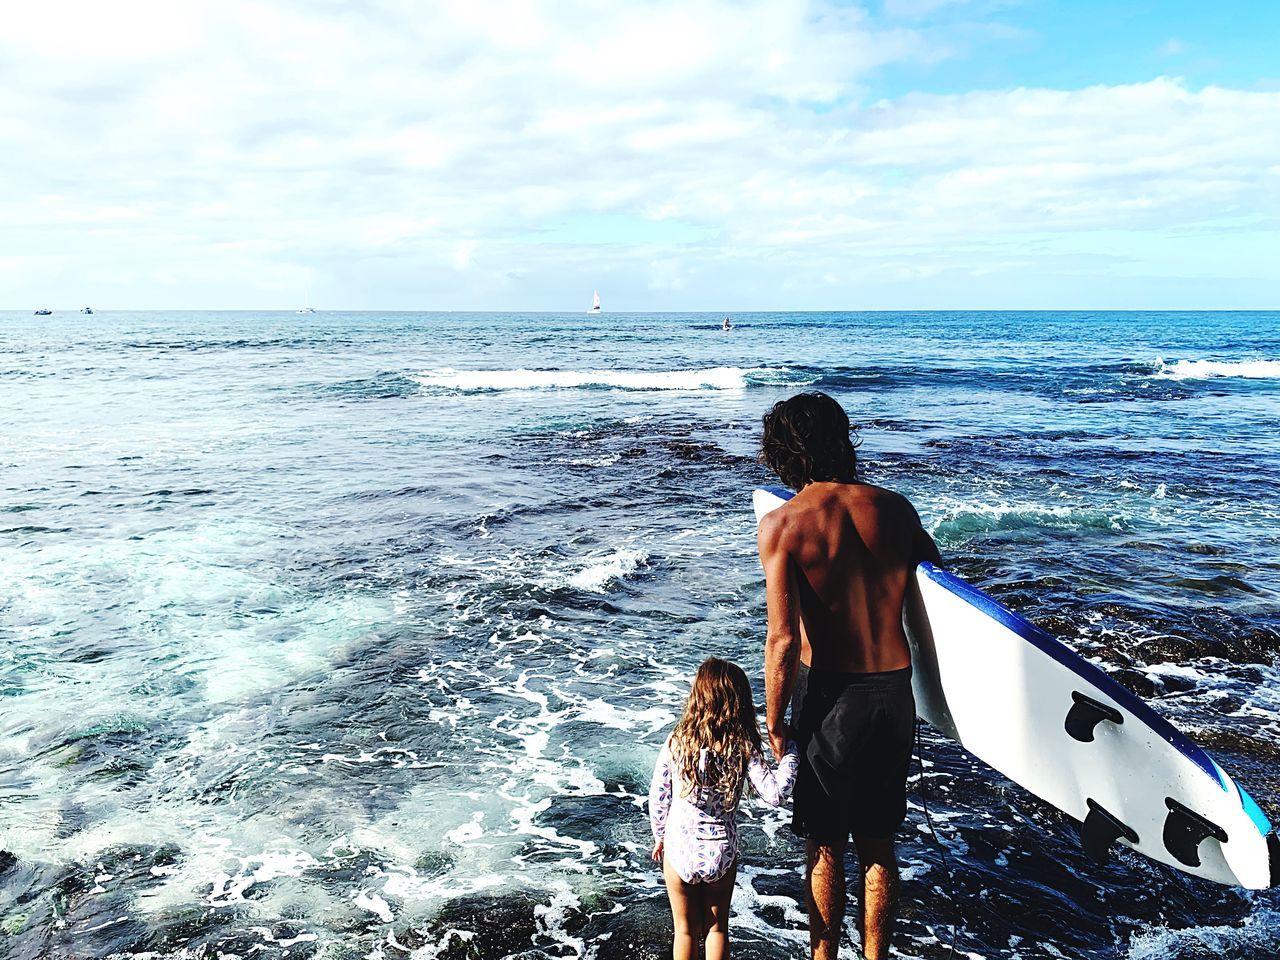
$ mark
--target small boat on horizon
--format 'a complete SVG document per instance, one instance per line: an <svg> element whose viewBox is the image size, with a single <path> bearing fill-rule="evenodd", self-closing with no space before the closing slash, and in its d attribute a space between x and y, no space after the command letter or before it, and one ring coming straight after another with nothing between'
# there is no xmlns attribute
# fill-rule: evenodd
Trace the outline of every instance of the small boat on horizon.
<svg viewBox="0 0 1280 960"><path fill-rule="evenodd" d="M315 314L317 311L310 306L309 290L309 286L304 289L304 305L302 308L295 310L296 314L303 315Z"/></svg>
<svg viewBox="0 0 1280 960"><path fill-rule="evenodd" d="M48 308L39 308L34 311L32 315L41 316L46 316L51 315L53 311Z"/></svg>
<svg viewBox="0 0 1280 960"><path fill-rule="evenodd" d="M92 315L94 312L92 308L88 306L84 306L80 311L81 314Z"/></svg>
<svg viewBox="0 0 1280 960"><path fill-rule="evenodd" d="M588 313L597 313L601 312L601 300L597 289L593 296L593 303Z"/></svg>

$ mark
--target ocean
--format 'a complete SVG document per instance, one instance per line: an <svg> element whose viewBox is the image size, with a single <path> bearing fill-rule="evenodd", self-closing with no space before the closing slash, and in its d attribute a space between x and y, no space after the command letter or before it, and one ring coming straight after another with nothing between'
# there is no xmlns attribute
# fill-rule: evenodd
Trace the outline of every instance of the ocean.
<svg viewBox="0 0 1280 960"><path fill-rule="evenodd" d="M761 691L764 602L749 491L774 478L755 460L762 414L775 401L807 388L834 394L859 424L864 477L910 496L949 565L1104 668L1208 750L1280 822L1280 313L747 313L723 333L720 315L642 314L100 312L96 315L0 313L0 957L13 958L660 958L670 923L643 807L651 767L699 661L713 653L742 663ZM1280 891L1251 893L1202 882L1128 852L1100 867L1085 858L1068 819L926 728L922 740L933 837L921 811L917 766L900 846L904 877L899 955L942 960L956 926L956 957L1021 960L1274 960L1280 935ZM806 957L799 847L782 812L747 803L733 929L738 958Z"/></svg>

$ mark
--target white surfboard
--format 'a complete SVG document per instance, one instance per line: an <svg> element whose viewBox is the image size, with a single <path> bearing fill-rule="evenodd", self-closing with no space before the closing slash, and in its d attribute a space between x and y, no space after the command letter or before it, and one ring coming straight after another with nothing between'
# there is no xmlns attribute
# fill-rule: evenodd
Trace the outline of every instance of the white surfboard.
<svg viewBox="0 0 1280 960"><path fill-rule="evenodd" d="M918 715L996 770L1080 822L1081 842L1096 859L1105 860L1113 843L1124 844L1176 869L1222 883L1260 890L1280 883L1280 842L1259 806L1212 758L1130 692L1060 642L963 580L929 563L921 563L914 576L919 595L909 598L906 620L913 659L913 685ZM756 489L753 500L757 520L795 495L782 487Z"/></svg>

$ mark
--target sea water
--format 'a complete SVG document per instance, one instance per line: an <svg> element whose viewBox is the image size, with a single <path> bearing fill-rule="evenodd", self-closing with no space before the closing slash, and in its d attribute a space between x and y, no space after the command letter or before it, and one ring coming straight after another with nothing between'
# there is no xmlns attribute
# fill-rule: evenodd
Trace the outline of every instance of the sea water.
<svg viewBox="0 0 1280 960"><path fill-rule="evenodd" d="M653 761L699 661L713 653L739 661L760 687L764 607L749 493L772 478L756 459L761 416L774 401L809 388L834 394L860 425L865 478L909 495L952 568L1066 641L1190 734L1280 820L1280 313L751 313L723 332L718 315L107 313L0 319L0 957L648 958L662 956L670 924L643 805ZM957 956L996 958L1274 958L1280 930L1280 896L1217 887L1124 852L1106 867L1083 857L1071 821L926 729L900 845L905 880L898 943L903 957L944 958L955 923ZM747 803L733 927L741 958L806 956L799 846L781 813Z"/></svg>

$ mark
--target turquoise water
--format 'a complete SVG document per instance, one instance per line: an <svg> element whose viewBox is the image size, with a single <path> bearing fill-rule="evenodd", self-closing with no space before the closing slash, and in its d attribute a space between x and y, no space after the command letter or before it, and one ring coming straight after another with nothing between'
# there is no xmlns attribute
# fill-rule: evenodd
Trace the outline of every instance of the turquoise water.
<svg viewBox="0 0 1280 960"><path fill-rule="evenodd" d="M760 416L772 401L809 387L835 394L861 424L866 477L909 494L953 568L1096 660L1209 750L1280 821L1280 562L1280 314L747 314L726 334L709 315L107 313L0 319L0 956L593 957L659 957L668 920L641 804L653 758L699 660L718 652L759 673L764 601L748 495L770 476L754 461ZM925 735L931 808L953 870L948 875L914 805L904 832L903 956L943 958L950 922L959 919L959 956L1036 958L1274 957L1280 899L1207 885L1132 855L1100 869L1081 856L1071 823L945 741ZM797 846L775 812L750 809L734 927L745 958L804 956Z"/></svg>

